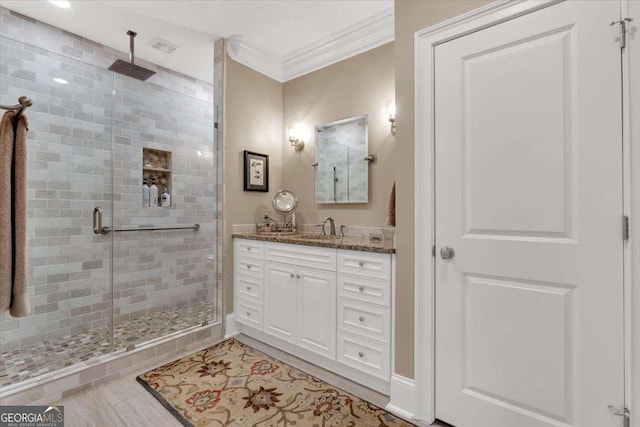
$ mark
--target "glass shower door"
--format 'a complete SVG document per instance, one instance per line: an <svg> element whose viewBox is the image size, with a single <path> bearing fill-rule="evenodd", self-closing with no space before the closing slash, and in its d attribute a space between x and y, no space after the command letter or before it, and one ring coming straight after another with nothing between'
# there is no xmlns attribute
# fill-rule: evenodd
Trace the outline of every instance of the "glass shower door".
<svg viewBox="0 0 640 427"><path fill-rule="evenodd" d="M114 73L115 88L114 155L114 344L116 349L129 348L215 319L216 279L213 257L216 245L216 163L214 155L214 109L212 103ZM150 202L144 195L143 182L151 189Z"/></svg>
<svg viewBox="0 0 640 427"><path fill-rule="evenodd" d="M93 233L93 208L100 205L107 220L111 217L112 199L111 176L113 91L113 77L108 71L4 37L0 37L0 104L15 104L19 96L28 96L34 104L25 113L29 121L27 175L28 215L27 219L29 296L32 312L28 317L13 318L7 313L0 314L0 387L4 388L112 351L112 327L111 236Z"/></svg>

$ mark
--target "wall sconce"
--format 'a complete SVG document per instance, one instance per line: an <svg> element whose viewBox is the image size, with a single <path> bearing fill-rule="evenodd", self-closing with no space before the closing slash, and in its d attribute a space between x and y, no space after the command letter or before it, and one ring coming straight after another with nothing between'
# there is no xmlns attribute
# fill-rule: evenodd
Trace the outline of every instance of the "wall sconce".
<svg viewBox="0 0 640 427"><path fill-rule="evenodd" d="M392 101L387 101L385 104L385 109L386 115L388 118L389 123L390 121L390 130L391 134L395 135L396 133L396 107L394 102Z"/></svg>
<svg viewBox="0 0 640 427"><path fill-rule="evenodd" d="M304 142L302 139L302 131L301 126L297 125L288 127L287 132L287 136L289 142L296 152L302 151L304 147Z"/></svg>

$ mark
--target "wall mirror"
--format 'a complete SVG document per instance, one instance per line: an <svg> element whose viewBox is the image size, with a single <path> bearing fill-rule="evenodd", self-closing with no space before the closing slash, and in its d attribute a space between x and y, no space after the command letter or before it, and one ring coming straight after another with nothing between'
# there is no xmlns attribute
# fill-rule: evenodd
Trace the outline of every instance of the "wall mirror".
<svg viewBox="0 0 640 427"><path fill-rule="evenodd" d="M368 131L367 116L363 115L316 126L316 203L321 204L350 203L368 203L368 162L366 158L368 154Z"/></svg>

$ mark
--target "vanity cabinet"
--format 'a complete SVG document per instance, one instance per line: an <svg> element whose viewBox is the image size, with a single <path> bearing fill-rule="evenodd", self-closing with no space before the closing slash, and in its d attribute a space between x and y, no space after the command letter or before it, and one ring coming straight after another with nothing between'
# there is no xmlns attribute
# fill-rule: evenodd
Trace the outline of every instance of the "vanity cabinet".
<svg viewBox="0 0 640 427"><path fill-rule="evenodd" d="M391 254L376 253L280 243L234 239L234 281L235 318L241 332L382 392L388 392L391 366Z"/></svg>
<svg viewBox="0 0 640 427"><path fill-rule="evenodd" d="M391 330L391 255L338 249L337 254L338 279L337 318L337 360L354 368L359 369L381 378L390 378Z"/></svg>
<svg viewBox="0 0 640 427"><path fill-rule="evenodd" d="M257 329L262 329L263 321L264 265L263 256L264 244L261 242L245 240L234 240L234 281L236 321Z"/></svg>
<svg viewBox="0 0 640 427"><path fill-rule="evenodd" d="M265 267L264 332L295 344L320 355L335 359L336 313L336 276L335 272L336 258L335 250L331 249L276 243L265 243Z"/></svg>

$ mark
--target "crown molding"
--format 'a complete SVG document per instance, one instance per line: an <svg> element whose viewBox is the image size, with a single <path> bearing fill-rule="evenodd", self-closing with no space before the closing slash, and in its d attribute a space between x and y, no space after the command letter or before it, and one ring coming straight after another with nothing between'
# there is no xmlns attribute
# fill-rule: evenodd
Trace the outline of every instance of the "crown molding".
<svg viewBox="0 0 640 427"><path fill-rule="evenodd" d="M283 82L283 76L282 61L281 57L269 50L245 39L241 36L237 35L233 35L227 38L227 50L230 57L234 60L267 76L280 82Z"/></svg>
<svg viewBox="0 0 640 427"><path fill-rule="evenodd" d="M280 82L285 82L325 67L393 41L394 37L394 9L391 7L381 12L338 32L332 34L306 46L281 57L265 48L236 35L228 38L228 52L232 59L245 65Z"/></svg>
<svg viewBox="0 0 640 427"><path fill-rule="evenodd" d="M284 82L338 62L390 42L394 41L394 9L392 7L355 24L341 31L337 32L284 56L283 61L283 72Z"/></svg>

